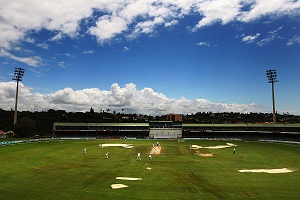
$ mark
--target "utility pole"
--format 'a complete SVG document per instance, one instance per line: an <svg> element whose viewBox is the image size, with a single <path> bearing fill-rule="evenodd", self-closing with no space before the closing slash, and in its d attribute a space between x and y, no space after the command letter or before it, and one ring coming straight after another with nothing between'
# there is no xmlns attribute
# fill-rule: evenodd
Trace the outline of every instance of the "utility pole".
<svg viewBox="0 0 300 200"><path fill-rule="evenodd" d="M267 69L266 74L268 78L268 83L271 83L272 85L272 96L273 112L273 122L275 125L276 121L276 116L275 103L274 88L274 83L277 82L278 82L277 75L277 73L275 69L272 70L272 69L269 70L268 71Z"/></svg>
<svg viewBox="0 0 300 200"><path fill-rule="evenodd" d="M22 81L22 76L23 78L24 72L25 70L22 68L15 68L14 73L14 77L11 79L14 80L17 82L16 92L15 103L14 119L14 126L17 122L17 112L18 98L19 82Z"/></svg>

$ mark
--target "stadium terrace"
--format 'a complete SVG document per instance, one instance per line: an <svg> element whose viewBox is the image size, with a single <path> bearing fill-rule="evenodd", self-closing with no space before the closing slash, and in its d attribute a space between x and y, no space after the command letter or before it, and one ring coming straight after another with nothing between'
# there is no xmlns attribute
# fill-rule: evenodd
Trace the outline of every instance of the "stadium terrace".
<svg viewBox="0 0 300 200"><path fill-rule="evenodd" d="M300 141L300 124L196 124L167 121L151 121L148 123L67 123L55 122L53 126L53 137L75 137L98 138L124 138L122 137L135 138L175 139L182 138L209 138L207 139L227 138L247 140L257 140L262 139L279 140Z"/></svg>

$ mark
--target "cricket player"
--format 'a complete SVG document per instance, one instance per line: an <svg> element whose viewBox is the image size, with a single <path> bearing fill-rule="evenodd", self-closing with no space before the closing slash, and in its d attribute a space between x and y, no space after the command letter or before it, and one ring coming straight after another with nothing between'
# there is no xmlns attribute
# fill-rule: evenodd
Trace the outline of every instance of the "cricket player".
<svg viewBox="0 0 300 200"><path fill-rule="evenodd" d="M137 160L141 160L140 152L139 154L138 152L137 159Z"/></svg>
<svg viewBox="0 0 300 200"><path fill-rule="evenodd" d="M87 148L84 148L84 154L88 153L87 152Z"/></svg>
<svg viewBox="0 0 300 200"><path fill-rule="evenodd" d="M109 153L108 151L105 155L105 159L108 159Z"/></svg>

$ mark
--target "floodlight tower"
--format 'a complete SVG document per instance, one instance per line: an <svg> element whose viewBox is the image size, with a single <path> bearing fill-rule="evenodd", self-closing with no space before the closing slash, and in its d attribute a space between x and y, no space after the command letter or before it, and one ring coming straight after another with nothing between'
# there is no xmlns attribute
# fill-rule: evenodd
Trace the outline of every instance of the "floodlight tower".
<svg viewBox="0 0 300 200"><path fill-rule="evenodd" d="M277 82L278 82L277 77L277 73L275 69L272 70L272 69L269 70L268 71L267 69L266 74L268 78L268 83L271 83L272 85L272 95L273 111L273 123L276 123L275 105L274 89L274 83Z"/></svg>
<svg viewBox="0 0 300 200"><path fill-rule="evenodd" d="M23 78L24 72L25 70L22 68L15 68L14 72L14 76L13 76L12 80L15 80L17 83L16 91L15 104L14 119L14 126L17 122L17 110L18 98L19 82L22 81L22 76Z"/></svg>

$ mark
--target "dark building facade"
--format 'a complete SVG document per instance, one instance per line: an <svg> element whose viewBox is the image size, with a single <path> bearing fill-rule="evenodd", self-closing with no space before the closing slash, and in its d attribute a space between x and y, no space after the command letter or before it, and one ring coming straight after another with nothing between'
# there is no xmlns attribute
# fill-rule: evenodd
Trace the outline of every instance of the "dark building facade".
<svg viewBox="0 0 300 200"><path fill-rule="evenodd" d="M53 126L53 137L81 137L104 138L118 138L122 137L145 138L220 138L233 138L249 140L267 139L278 140L289 140L300 141L300 124L193 124L169 121L155 121L147 123L62 123L56 122Z"/></svg>

